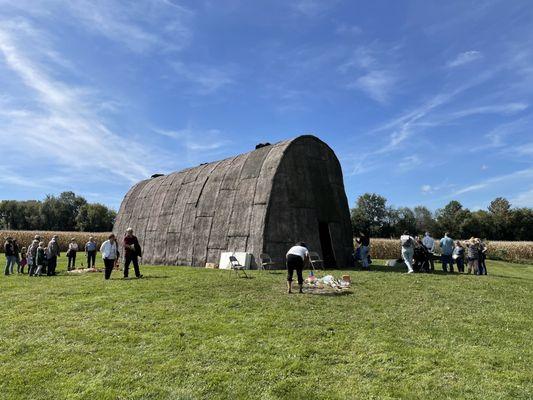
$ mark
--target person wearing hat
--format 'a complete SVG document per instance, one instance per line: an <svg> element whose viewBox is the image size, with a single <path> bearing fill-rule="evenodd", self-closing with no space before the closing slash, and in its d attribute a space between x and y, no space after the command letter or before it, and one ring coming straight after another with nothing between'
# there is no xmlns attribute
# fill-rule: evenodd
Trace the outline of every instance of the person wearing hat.
<svg viewBox="0 0 533 400"><path fill-rule="evenodd" d="M129 227L126 231L126 234L123 240L124 252L124 278L128 280L129 268L130 263L133 263L135 274L137 278L142 278L143 275L140 272L138 258L142 256L142 252L141 247L136 236L133 235L133 229Z"/></svg>
<svg viewBox="0 0 533 400"><path fill-rule="evenodd" d="M110 234L107 240L103 242L100 248L100 252L101 252L104 264L104 276L105 280L109 280L117 258L118 258L118 248L116 238L114 234Z"/></svg>
<svg viewBox="0 0 533 400"><path fill-rule="evenodd" d="M294 271L296 271L299 288L299 293L303 293L303 276L302 272L304 267L309 264L310 257L309 256L309 252L306 244L302 242L299 242L289 249L286 255L287 275L287 293L292 293L292 287L293 275Z"/></svg>
<svg viewBox="0 0 533 400"><path fill-rule="evenodd" d="M66 254L68 259L68 262L67 271L71 271L71 270L75 269L76 256L78 249L78 245L75 238L72 238L69 244L68 250Z"/></svg>
<svg viewBox="0 0 533 400"><path fill-rule="evenodd" d="M96 243L93 237L89 237L89 241L85 244L85 250L87 258L87 268L94 268L95 266L97 247Z"/></svg>
<svg viewBox="0 0 533 400"><path fill-rule="evenodd" d="M56 275L57 259L60 255L60 250L58 242L58 235L54 235L48 244L47 248L48 252L48 256L47 263L48 261L47 270L47 275L50 276Z"/></svg>
<svg viewBox="0 0 533 400"><path fill-rule="evenodd" d="M14 265L16 262L15 251L13 243L13 239L10 237L6 237L5 239L4 248L4 252L6 259L6 265L4 270L4 274L7 276L13 273Z"/></svg>

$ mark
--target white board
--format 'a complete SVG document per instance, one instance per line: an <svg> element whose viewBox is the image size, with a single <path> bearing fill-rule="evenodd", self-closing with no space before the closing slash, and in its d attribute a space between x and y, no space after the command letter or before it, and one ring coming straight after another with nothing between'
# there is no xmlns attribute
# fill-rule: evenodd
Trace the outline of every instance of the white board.
<svg viewBox="0 0 533 400"><path fill-rule="evenodd" d="M219 269L231 269L230 265L229 256L235 256L241 265L245 266L246 269L250 269L251 264L252 254L244 252L222 252L221 255L219 265Z"/></svg>

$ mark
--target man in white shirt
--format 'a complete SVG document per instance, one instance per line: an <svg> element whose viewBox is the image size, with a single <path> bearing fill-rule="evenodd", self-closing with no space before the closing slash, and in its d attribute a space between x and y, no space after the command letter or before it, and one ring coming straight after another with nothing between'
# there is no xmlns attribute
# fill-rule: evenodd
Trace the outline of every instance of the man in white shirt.
<svg viewBox="0 0 533 400"><path fill-rule="evenodd" d="M309 260L309 253L306 244L301 241L294 246L290 248L286 255L287 263L287 283L288 293L292 293L292 282L294 270L296 270L298 280L299 288L299 292L303 294L303 277L302 273L304 266L308 264Z"/></svg>
<svg viewBox="0 0 533 400"><path fill-rule="evenodd" d="M422 242L424 246L430 253L433 253L435 248L435 241L431 236L429 232L425 232L425 235L422 241ZM434 272L434 263L433 256L434 255L430 254L429 258L430 264L430 270Z"/></svg>
<svg viewBox="0 0 533 400"><path fill-rule="evenodd" d="M102 243L100 250L104 262L105 270L105 278L106 280L110 279L111 273L113 269L115 264L115 260L116 260L118 256L117 245L116 239L114 234L110 234L107 240Z"/></svg>
<svg viewBox="0 0 533 400"><path fill-rule="evenodd" d="M409 235L409 234L406 230L403 235L402 234L400 238L402 249L401 251L402 257L408 269L408 275L414 272L412 265L413 258L414 254L414 245L415 241L413 237Z"/></svg>

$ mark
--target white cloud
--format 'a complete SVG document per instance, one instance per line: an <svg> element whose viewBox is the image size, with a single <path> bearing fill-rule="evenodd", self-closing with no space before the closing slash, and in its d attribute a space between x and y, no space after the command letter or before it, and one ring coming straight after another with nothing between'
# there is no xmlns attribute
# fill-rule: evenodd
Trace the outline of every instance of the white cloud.
<svg viewBox="0 0 533 400"><path fill-rule="evenodd" d="M335 32L340 35L344 35L353 36L358 35L362 33L362 29L359 26L355 25L340 24L336 29Z"/></svg>
<svg viewBox="0 0 533 400"><path fill-rule="evenodd" d="M455 112L450 115L450 118L461 118L473 115L484 114L492 114L511 115L526 110L529 106L528 104L519 102L511 102L511 103L495 105L491 105L469 108Z"/></svg>
<svg viewBox="0 0 533 400"><path fill-rule="evenodd" d="M533 189L532 189L525 191L518 194L514 197L510 199L510 202L513 206L518 207L533 207Z"/></svg>
<svg viewBox="0 0 533 400"><path fill-rule="evenodd" d="M205 130L201 129L196 129L190 125L183 129L178 130L152 129L159 134L174 139L183 147L189 162L204 162L208 158L221 153L226 146L230 144L230 141L226 139L221 131L217 129L209 129Z"/></svg>
<svg viewBox="0 0 533 400"><path fill-rule="evenodd" d="M357 89L362 91L374 100L382 104L386 104L389 100L398 80L398 75L393 68L386 66L396 64L385 60L392 57L393 51L389 51L379 52L367 46L360 46L355 50L354 54L341 64L337 68L340 73L359 76L345 86L349 89ZM378 54L381 55L382 59L378 59Z"/></svg>
<svg viewBox="0 0 533 400"><path fill-rule="evenodd" d="M452 197L467 193L472 192L491 187L497 184L504 182L508 182L512 180L529 180L533 178L533 168L526 168L528 169L519 170L508 174L492 177L484 180L475 184L470 185L462 188L451 193L448 197Z"/></svg>
<svg viewBox="0 0 533 400"><path fill-rule="evenodd" d="M316 17L325 12L338 0L320 1L322 0L297 0L291 4L293 9L298 13L303 15L307 17Z"/></svg>
<svg viewBox="0 0 533 400"><path fill-rule="evenodd" d="M481 52L474 50L470 50L472 51L468 51L458 54L454 59L449 61L446 65L449 68L453 68L457 67L473 62L482 58L483 56Z"/></svg>
<svg viewBox="0 0 533 400"><path fill-rule="evenodd" d="M92 175L97 175L103 180L119 178L131 182L137 181L150 175L152 165L147 147L117 134L108 128L99 115L94 112L93 104L101 103L101 99L88 96L88 90L53 79L42 65L42 55L52 49L49 42L44 40L25 29L17 30L16 25L0 28L0 59L22 84L24 88L20 92L24 103L32 104L23 108L3 108L0 118L0 136L6 148L6 154L18 154L22 149L22 154L31 154L32 164L39 169L39 165L50 165L61 166L61 170L66 176L83 171ZM15 157L10 163L16 163L20 157Z"/></svg>
<svg viewBox="0 0 533 400"><path fill-rule="evenodd" d="M402 172L408 171L413 169L420 165L422 162L421 158L417 155L412 155L404 157L403 157L401 161L398 164L398 166Z"/></svg>
<svg viewBox="0 0 533 400"><path fill-rule="evenodd" d="M197 87L195 93L204 95L211 94L225 87L234 83L231 72L227 69L205 65L197 64L192 64L188 65L181 62L173 62L171 65L178 76Z"/></svg>
<svg viewBox="0 0 533 400"><path fill-rule="evenodd" d="M27 15L52 21L59 20L64 23L83 28L86 32L102 36L124 46L131 51L142 53L148 51L160 51L179 50L189 45L191 37L190 21L194 13L186 8L167 0L136 1L78 0L68 1L62 0L43 2L37 2L29 0L20 0L16 2L0 0L0 4L6 11L13 10L15 15Z"/></svg>
<svg viewBox="0 0 533 400"><path fill-rule="evenodd" d="M347 86L350 88L357 88L363 91L376 101L383 104L387 103L390 97L391 91L397 81L397 79L395 75L389 71L383 70L373 70L360 77L353 83Z"/></svg>

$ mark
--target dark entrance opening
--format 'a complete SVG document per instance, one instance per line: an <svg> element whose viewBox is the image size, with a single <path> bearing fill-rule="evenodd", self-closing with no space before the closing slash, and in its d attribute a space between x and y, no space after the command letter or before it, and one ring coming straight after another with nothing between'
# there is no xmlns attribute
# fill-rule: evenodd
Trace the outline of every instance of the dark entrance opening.
<svg viewBox="0 0 533 400"><path fill-rule="evenodd" d="M324 267L336 267L336 262L332 244L330 231L328 223L319 221L319 235L322 251L322 257L324 261Z"/></svg>

